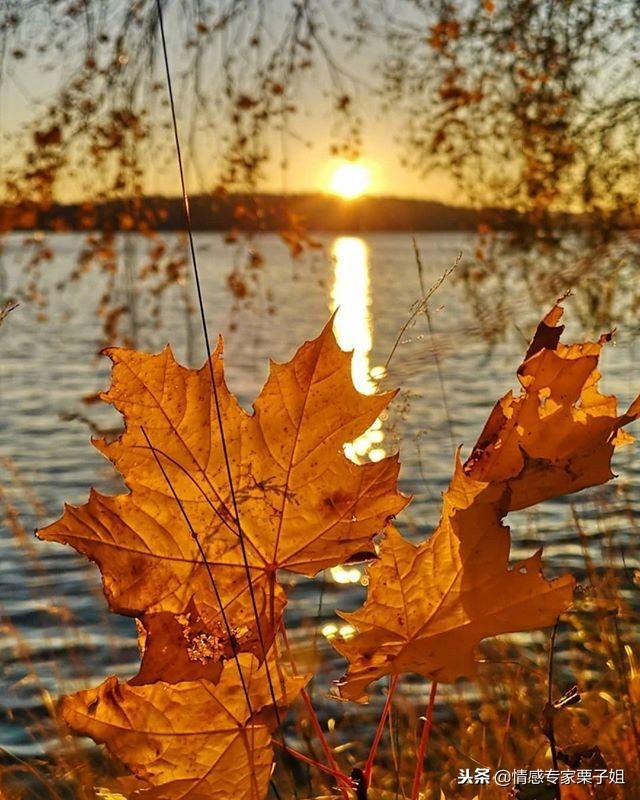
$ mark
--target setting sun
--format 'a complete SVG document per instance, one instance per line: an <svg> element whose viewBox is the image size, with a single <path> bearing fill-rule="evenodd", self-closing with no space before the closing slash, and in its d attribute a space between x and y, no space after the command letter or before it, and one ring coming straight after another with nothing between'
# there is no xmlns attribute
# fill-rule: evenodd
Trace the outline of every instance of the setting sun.
<svg viewBox="0 0 640 800"><path fill-rule="evenodd" d="M344 162L336 167L331 176L329 186L330 190L334 193L346 199L352 199L361 195L367 190L371 182L371 177L370 170L364 165L352 162Z"/></svg>

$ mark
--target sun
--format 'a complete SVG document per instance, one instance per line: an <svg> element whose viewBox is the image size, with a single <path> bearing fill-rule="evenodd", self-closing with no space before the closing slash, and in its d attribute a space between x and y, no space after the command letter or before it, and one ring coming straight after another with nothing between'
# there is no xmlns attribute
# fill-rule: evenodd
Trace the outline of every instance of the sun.
<svg viewBox="0 0 640 800"><path fill-rule="evenodd" d="M362 164L353 162L343 162L335 168L331 176L329 184L330 191L346 199L352 199L362 195L369 188L371 181L371 177L370 170Z"/></svg>

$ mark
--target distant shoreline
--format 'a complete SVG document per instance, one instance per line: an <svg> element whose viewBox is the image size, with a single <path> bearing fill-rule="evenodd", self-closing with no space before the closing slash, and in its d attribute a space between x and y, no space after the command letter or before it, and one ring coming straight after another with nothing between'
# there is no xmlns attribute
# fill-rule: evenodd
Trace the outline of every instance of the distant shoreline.
<svg viewBox="0 0 640 800"><path fill-rule="evenodd" d="M526 218L514 209L488 208L479 209L449 205L435 201L387 197L364 197L348 201L332 195L318 194L276 195L263 193L254 195L236 194L195 195L190 200L192 224L196 231L303 232L351 233L366 232L476 231L482 225L498 230L516 229L526 223ZM0 230L87 231L91 230L136 231L180 231L185 229L181 197L151 196L94 203L53 204L45 209L29 201L16 206L0 206ZM558 222L569 229L580 229L588 222L588 217L572 214L557 214ZM631 223L623 228L638 226Z"/></svg>

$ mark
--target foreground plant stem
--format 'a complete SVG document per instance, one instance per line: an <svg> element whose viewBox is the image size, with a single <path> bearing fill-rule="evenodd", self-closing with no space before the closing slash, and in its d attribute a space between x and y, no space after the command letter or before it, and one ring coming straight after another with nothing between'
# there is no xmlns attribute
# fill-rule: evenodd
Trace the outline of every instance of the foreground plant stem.
<svg viewBox="0 0 640 800"><path fill-rule="evenodd" d="M324 770L340 779L339 790L344 800L349 800L349 796L345 788L345 784L350 787L352 784L351 779L342 772L335 758L330 745L325 736L319 719L307 690L303 687L301 694L311 721L313 727L329 764L329 769ZM285 625L281 623L280 628L289 661L293 672L296 676L299 674L290 645Z"/></svg>
<svg viewBox="0 0 640 800"><path fill-rule="evenodd" d="M334 777L341 785L346 784L350 789L352 786L352 782L350 778L346 776L339 770L335 770L321 763L301 752L287 745L285 748L279 740L272 738L272 743L277 746L283 749L287 754L291 755L307 764L316 768L325 773ZM346 798L349 798L343 785L341 791Z"/></svg>
<svg viewBox="0 0 640 800"><path fill-rule="evenodd" d="M559 621L557 619L551 634L549 647L547 687L548 691L547 705L548 711L548 727L547 736L549 741L553 767L556 772L558 769L558 759L555 738L553 714L553 678L554 650ZM560 800L561 792L559 784L556 784L555 791L556 800Z"/></svg>
<svg viewBox="0 0 640 800"><path fill-rule="evenodd" d="M386 701L381 715L363 773L365 780L369 785L372 769L377 751L383 732L386 721L390 711L391 703L398 681L398 676L395 675L390 678Z"/></svg>
<svg viewBox="0 0 640 800"><path fill-rule="evenodd" d="M431 687L429 699L425 715L425 720L421 736L418 752L411 795L411 800L418 800L425 755L429 741L432 722L432 717L438 685L437 681L433 681Z"/></svg>

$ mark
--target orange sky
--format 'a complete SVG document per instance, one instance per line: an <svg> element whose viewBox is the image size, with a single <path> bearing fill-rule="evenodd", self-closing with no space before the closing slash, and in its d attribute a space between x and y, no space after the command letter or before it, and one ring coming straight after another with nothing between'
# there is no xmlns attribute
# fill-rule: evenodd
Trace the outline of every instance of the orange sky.
<svg viewBox="0 0 640 800"><path fill-rule="evenodd" d="M261 190L297 193L327 191L336 161L330 154L330 146L335 140L335 119L331 112L331 102L320 77L301 88L301 113L291 119L291 134L283 139L280 134L273 133L271 162L265 167ZM401 165L402 149L398 141L401 130L400 115L381 114L375 101L365 95L357 110L362 114L363 159L372 174L368 194L433 199L448 203L463 204L464 200L449 177L442 174L424 178ZM47 71L29 55L22 60L13 62L0 88L0 157L5 165L10 164L16 153L15 135L19 138L26 122L53 100L61 80L63 66ZM166 106L153 111L153 120L166 143L165 155L158 153L158 146L148 155L145 188L149 194L177 195L179 188L171 130L161 127L161 114L169 114ZM220 164L219 151L213 137L206 141L202 133L197 140L199 173L189 167L190 159L186 158L189 189L192 193L209 190L217 184ZM57 196L63 201L83 199L88 189L77 181L63 180L57 188ZM283 140L286 146L287 170L281 168ZM351 63L353 69L365 73L369 67L365 64ZM186 120L182 124L186 139Z"/></svg>
<svg viewBox="0 0 640 800"><path fill-rule="evenodd" d="M361 162L369 169L371 179L367 194L432 199L460 205L463 201L452 180L446 174L434 175L424 178L401 164L401 149L396 139L396 133L382 120L372 118L364 121L364 142ZM311 142L310 148L294 135L285 140L288 165L284 171L281 165L281 142L279 136L272 149L272 158L265 167L261 190L279 193L284 191L294 193L329 191L332 173L341 160L330 155L330 147L333 140L328 121L315 121L311 126L301 119L299 126L303 126ZM178 176L175 169L172 134L165 129L162 134L167 136L166 152L159 163L157 151L148 156L145 183L148 194L176 195L179 191ZM187 159L187 173L190 192L195 193L210 189L217 184L218 166L215 144L200 141L201 152L197 153L200 169L196 172ZM4 90L0 99L3 108L10 111L0 116L0 125L3 133L19 131L35 109L9 87ZM84 189L73 181L63 180L57 188L58 197L64 201L83 199ZM1 143L3 151L12 146L5 141Z"/></svg>
<svg viewBox="0 0 640 800"><path fill-rule="evenodd" d="M335 122L327 89L329 80L319 72L299 90L301 112L291 118L291 134L284 138L286 150L283 154L281 134L273 133L271 162L264 168L264 179L259 189L276 192L306 192L327 191L336 161L330 154L331 144L335 142ZM402 123L399 114L381 113L377 101L364 88L357 107L363 123L363 160L372 175L368 194L432 199L462 205L464 200L449 177L443 174L423 177L401 165L402 149L398 141ZM0 88L0 157L6 166L15 157L16 145L6 137L19 135L26 122L53 100L62 77L72 71L74 53L48 71L29 53L26 58L12 63ZM172 131L162 125L161 114L169 114L165 106L152 110L152 117L158 128L164 155L158 152L159 145L154 143L145 180L145 190L150 194L177 195L179 190ZM189 153L185 153L189 190L193 193L209 190L217 184L220 165L219 150L212 134L207 141L201 133L196 140L199 173L190 167ZM63 179L56 190L60 200L80 200L88 188ZM354 74L369 75L380 55L372 50L366 58L357 55L349 64ZM174 71L179 65L178 42L171 43L174 56ZM87 186L94 187L95 176L87 175ZM284 172L280 165L284 154L289 165ZM186 120L181 120L186 143ZM164 82L164 76L159 73L158 80Z"/></svg>

